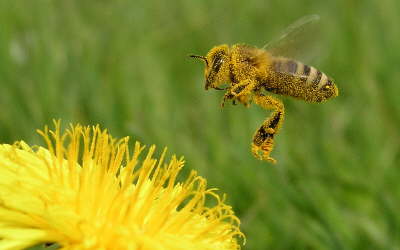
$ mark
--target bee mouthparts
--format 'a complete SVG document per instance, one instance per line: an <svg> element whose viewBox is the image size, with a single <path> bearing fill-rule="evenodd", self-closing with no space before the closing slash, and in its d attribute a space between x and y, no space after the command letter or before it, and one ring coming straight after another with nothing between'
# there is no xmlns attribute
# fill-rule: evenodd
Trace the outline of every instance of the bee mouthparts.
<svg viewBox="0 0 400 250"><path fill-rule="evenodd" d="M225 90L225 89L217 87L214 87L214 89L219 90Z"/></svg>

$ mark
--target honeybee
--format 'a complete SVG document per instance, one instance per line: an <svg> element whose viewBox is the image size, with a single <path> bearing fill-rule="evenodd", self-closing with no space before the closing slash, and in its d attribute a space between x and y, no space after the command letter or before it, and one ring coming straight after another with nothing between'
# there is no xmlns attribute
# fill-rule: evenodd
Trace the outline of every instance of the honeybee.
<svg viewBox="0 0 400 250"><path fill-rule="evenodd" d="M258 159L276 163L275 159L270 156L274 146L274 138L282 126L284 118L284 105L280 100L270 95L266 95L265 92L294 97L313 103L320 103L338 96L338 89L333 80L320 70L290 58L273 53L280 50L268 49L268 44L261 49L244 44L237 44L230 46L223 44L211 49L206 56L190 55L191 57L203 60L205 64L205 89L226 90L221 104L222 108L227 100L241 103L248 107L252 101L266 110L274 110L255 133L251 145L251 150L254 156ZM296 33L319 20L317 15L303 17L287 28L287 32L282 35L277 44L284 43L289 38L293 38L292 34ZM226 88L220 88L224 84L228 84Z"/></svg>

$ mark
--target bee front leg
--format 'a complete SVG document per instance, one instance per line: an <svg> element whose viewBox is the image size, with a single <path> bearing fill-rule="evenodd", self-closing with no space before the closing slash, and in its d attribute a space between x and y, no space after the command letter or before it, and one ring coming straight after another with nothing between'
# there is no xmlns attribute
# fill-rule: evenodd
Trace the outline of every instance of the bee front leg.
<svg viewBox="0 0 400 250"><path fill-rule="evenodd" d="M266 96L259 94L254 97L255 103L265 109L273 109L274 111L271 116L266 119L258 130L255 132L251 148L253 154L257 159L264 160L274 163L276 163L276 160L269 156L273 149L274 143L274 137L278 132L283 122L284 118L284 106L282 102L276 99L271 96Z"/></svg>
<svg viewBox="0 0 400 250"><path fill-rule="evenodd" d="M228 89L224 96L221 104L222 108L227 100L233 100L233 101L237 100L241 103L245 105L246 107L249 106L249 99L250 95L255 87L257 83L256 81L248 80L244 80L233 86L229 88Z"/></svg>
<svg viewBox="0 0 400 250"><path fill-rule="evenodd" d="M225 93L221 102L221 107L223 108L225 106L225 102L229 100L231 100L235 97L234 96L231 92L231 89L233 88L229 87L228 86L226 93Z"/></svg>

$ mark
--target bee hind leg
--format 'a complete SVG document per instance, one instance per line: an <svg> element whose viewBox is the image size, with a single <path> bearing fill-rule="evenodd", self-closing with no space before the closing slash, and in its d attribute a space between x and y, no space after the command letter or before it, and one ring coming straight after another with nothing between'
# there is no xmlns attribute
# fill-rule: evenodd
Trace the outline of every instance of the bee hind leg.
<svg viewBox="0 0 400 250"><path fill-rule="evenodd" d="M255 96L254 99L255 103L265 109L273 109L274 111L271 116L267 118L256 132L255 131L251 148L253 154L257 159L264 160L274 163L277 161L271 157L270 158L270 154L273 149L274 145L274 137L278 132L283 122L284 118L284 107L282 102L276 99L271 96L265 96L260 94Z"/></svg>

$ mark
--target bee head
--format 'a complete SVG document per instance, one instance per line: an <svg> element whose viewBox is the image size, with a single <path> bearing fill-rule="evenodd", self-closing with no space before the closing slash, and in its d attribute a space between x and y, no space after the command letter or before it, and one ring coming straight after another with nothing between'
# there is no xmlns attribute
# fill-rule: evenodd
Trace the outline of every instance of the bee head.
<svg viewBox="0 0 400 250"><path fill-rule="evenodd" d="M205 63L205 81L206 79L205 87L206 91L209 88L220 89L218 86L224 83L229 82L229 73L230 75L229 66L229 47L226 45L222 45L215 47L208 52L207 56L203 56L191 55L190 57L202 59Z"/></svg>

